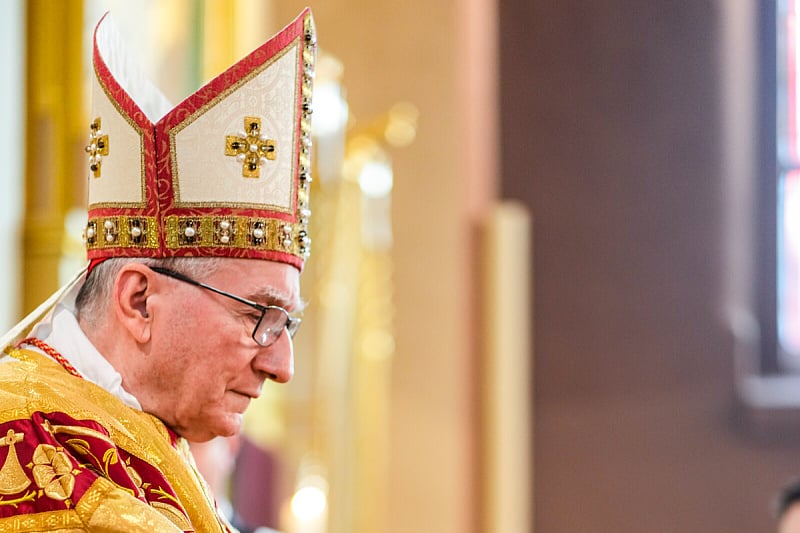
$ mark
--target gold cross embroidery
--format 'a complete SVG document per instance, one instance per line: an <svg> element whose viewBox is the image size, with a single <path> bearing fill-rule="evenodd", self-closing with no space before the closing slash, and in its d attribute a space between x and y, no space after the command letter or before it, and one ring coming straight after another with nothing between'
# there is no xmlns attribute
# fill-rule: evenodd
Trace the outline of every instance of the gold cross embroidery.
<svg viewBox="0 0 800 533"><path fill-rule="evenodd" d="M95 178L100 177L101 171L102 156L109 155L109 144L108 135L102 135L100 130L101 124L101 120L98 116L90 125L91 130L89 144L84 148L89 155L90 170L92 171Z"/></svg>
<svg viewBox="0 0 800 533"><path fill-rule="evenodd" d="M261 134L261 119L256 117L245 117L244 122L245 131L237 135L230 135L226 136L225 156L235 156L242 165L242 176L252 178L260 178L260 165L265 165L267 160L276 160L276 142Z"/></svg>

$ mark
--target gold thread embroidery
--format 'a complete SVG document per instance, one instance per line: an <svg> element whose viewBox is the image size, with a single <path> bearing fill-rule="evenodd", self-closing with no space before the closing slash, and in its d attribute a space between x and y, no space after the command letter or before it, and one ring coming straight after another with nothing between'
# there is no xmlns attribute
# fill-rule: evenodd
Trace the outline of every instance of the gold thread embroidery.
<svg viewBox="0 0 800 533"><path fill-rule="evenodd" d="M7 500L0 496L0 505L9 505L14 507L15 509L18 508L18 504L27 501L34 501L36 498L36 490L27 491L22 497Z"/></svg>
<svg viewBox="0 0 800 533"><path fill-rule="evenodd" d="M15 447L15 443L23 441L24 433L15 433L13 429L9 429L7 435L0 440L0 446L8 446L9 448L5 462L0 470L0 494L7 495L17 494L25 489L30 485L31 481L25 473L19 461Z"/></svg>
<svg viewBox="0 0 800 533"><path fill-rule="evenodd" d="M129 457L123 464L129 476L133 482L137 489L137 496L142 498L144 494L143 489L150 485L149 483L145 484L141 476L134 467L131 466Z"/></svg>
<svg viewBox="0 0 800 533"><path fill-rule="evenodd" d="M180 501L160 487L157 488L151 490L151 492L158 495L159 499L173 501L175 504L180 505Z"/></svg>
<svg viewBox="0 0 800 533"><path fill-rule="evenodd" d="M80 471L72 469L72 464L66 453L51 445L39 444L34 452L33 461L30 467L37 486L43 490L45 495L55 500L68 502L75 485L75 475Z"/></svg>
<svg viewBox="0 0 800 533"><path fill-rule="evenodd" d="M178 248L178 217L174 216L168 216L166 222L166 242L168 248Z"/></svg>
<svg viewBox="0 0 800 533"><path fill-rule="evenodd" d="M225 139L225 155L235 157L242 165L242 176L250 178L260 178L260 167L268 161L276 159L276 141L268 138L261 131L262 120L258 117L246 116L244 120L245 131L238 135L228 135Z"/></svg>
<svg viewBox="0 0 800 533"><path fill-rule="evenodd" d="M188 531L192 529L191 523L189 522L187 518L174 507L168 504L160 502L150 502L150 505L154 508L174 524L182 531Z"/></svg>
<svg viewBox="0 0 800 533"><path fill-rule="evenodd" d="M87 249L101 249L113 247L132 248L158 248L158 227L155 217L134 217L123 215L119 216L101 217L89 220L84 234ZM102 231L98 232L99 227Z"/></svg>
<svg viewBox="0 0 800 533"><path fill-rule="evenodd" d="M251 217L228 217L202 216L180 217L172 215L167 217L166 224L167 232L166 239L168 248L172 249L190 247L232 247L248 249L281 251L297 255L303 254L303 249L310 241L305 230L299 225L276 219ZM225 235L229 238L223 242L220 223L227 222L228 231L235 228L231 245L230 234Z"/></svg>
<svg viewBox="0 0 800 533"><path fill-rule="evenodd" d="M116 445L106 434L86 427L80 426L52 425L49 420L45 420L42 424L42 427L49 433L53 435L58 434L66 434L80 436L86 436L99 439L104 441L110 445Z"/></svg>
<svg viewBox="0 0 800 533"><path fill-rule="evenodd" d="M90 168L95 178L99 178L101 174L102 157L109 155L109 141L108 136L101 133L101 118L97 117L90 125L90 133L89 144L84 148L89 155Z"/></svg>
<svg viewBox="0 0 800 533"><path fill-rule="evenodd" d="M59 365L45 356L29 350L13 349L10 355L22 363L13 365L27 377L29 385L36 391L24 408L7 410L5 414L12 418L28 418L32 411L48 412L63 409L63 397L68 396L75 399L76 403L70 411L70 416L82 420L92 420L104 426L109 432L111 440L120 448L156 467L167 479L187 513L194 529L198 531L220 531L219 520L207 503L203 487L186 465L185 460L172 445L165 425L151 415L133 410L105 391L84 380L66 380L69 376ZM35 515L15 516L14 520L39 518L46 515L53 520L73 520L74 513L61 511L50 513L39 513ZM0 533L20 530L5 519L0 519ZM76 504L77 509L87 504L93 493L91 489ZM0 380L0 391L15 386ZM102 486L101 482L112 483L101 476L93 486ZM133 439L132 433L138 434L141 438ZM27 531L37 531L36 527L32 526ZM43 523L30 521L31 525Z"/></svg>
<svg viewBox="0 0 800 533"><path fill-rule="evenodd" d="M78 453L94 460L94 463L102 468L102 472L107 478L112 479L109 470L110 465L116 464L118 461L118 455L115 447L106 449L103 456L102 461L92 452L90 444L85 440L77 438L66 439L65 443Z"/></svg>

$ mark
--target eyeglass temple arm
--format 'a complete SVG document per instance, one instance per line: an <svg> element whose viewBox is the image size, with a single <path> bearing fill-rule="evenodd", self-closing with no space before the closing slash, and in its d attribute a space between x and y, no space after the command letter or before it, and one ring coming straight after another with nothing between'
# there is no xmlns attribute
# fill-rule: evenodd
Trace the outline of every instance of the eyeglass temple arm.
<svg viewBox="0 0 800 533"><path fill-rule="evenodd" d="M262 311L266 311L266 307L258 303L221 290L193 279L179 272L173 271L169 269L161 267L148 267L152 270L162 274L211 291L215 293L232 299L239 302L253 307Z"/></svg>

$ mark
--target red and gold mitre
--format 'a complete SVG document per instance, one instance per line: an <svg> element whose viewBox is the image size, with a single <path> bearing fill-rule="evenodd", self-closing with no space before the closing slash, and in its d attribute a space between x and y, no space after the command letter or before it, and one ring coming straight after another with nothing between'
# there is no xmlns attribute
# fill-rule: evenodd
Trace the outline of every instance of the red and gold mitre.
<svg viewBox="0 0 800 533"><path fill-rule="evenodd" d="M172 257L185 256L255 258L284 262L301 269L309 251L308 221L311 160L310 118L316 42L311 10L306 9L283 30L173 108L146 78L134 69L107 14L98 24L94 35L91 133L88 147L88 221L85 231L87 255L92 262L115 257Z"/></svg>

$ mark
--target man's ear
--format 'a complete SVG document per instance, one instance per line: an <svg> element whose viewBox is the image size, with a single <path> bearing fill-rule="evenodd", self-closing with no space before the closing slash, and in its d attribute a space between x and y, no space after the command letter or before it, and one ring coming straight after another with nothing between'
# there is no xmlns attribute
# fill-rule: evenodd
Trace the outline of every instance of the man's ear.
<svg viewBox="0 0 800 533"><path fill-rule="evenodd" d="M150 300L153 293L153 285L155 281L155 273L146 266L139 263L129 263L122 267L115 280L113 300L115 312L119 321L136 341L143 344L150 340L151 326L152 303Z"/></svg>

